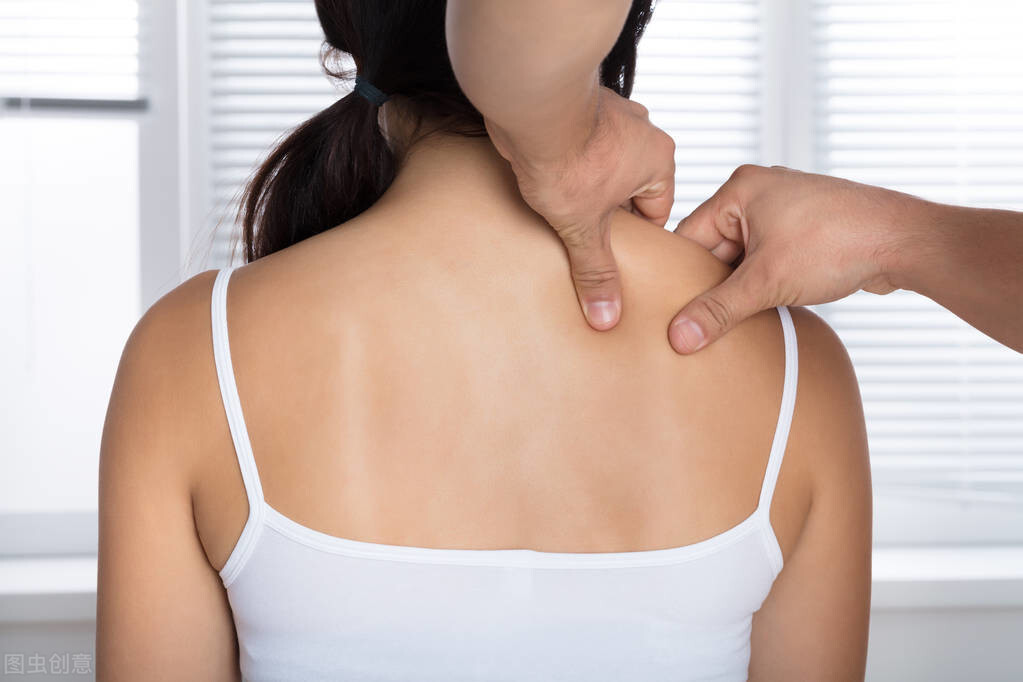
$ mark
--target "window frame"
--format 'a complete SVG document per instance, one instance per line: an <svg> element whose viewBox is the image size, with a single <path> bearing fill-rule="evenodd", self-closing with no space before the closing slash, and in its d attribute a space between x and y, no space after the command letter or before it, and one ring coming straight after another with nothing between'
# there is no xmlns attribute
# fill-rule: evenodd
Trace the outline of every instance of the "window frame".
<svg viewBox="0 0 1023 682"><path fill-rule="evenodd" d="M189 198L186 163L189 158L189 133L187 111L190 91L186 24L189 8L197 3L181 0L170 2L139 0L140 70L140 86L150 103L147 111L139 117L139 201L141 312L180 283L182 274L181 265L189 243L188 216Z"/></svg>

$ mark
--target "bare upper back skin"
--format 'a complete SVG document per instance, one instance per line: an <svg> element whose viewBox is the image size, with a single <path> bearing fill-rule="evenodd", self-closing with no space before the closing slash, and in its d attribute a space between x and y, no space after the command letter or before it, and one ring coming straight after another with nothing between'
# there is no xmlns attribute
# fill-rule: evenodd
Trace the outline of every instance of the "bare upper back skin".
<svg viewBox="0 0 1023 682"><path fill-rule="evenodd" d="M602 333L589 329L579 312L563 248L551 230L530 214L515 215L507 225L458 223L424 227L415 216L372 209L354 221L236 270L227 295L231 350L243 408L267 502L286 516L324 533L370 542L444 548L521 548L568 552L613 552L681 546L705 539L737 524L754 511L778 414L783 380L784 351L779 318L774 310L757 315L706 351L689 357L676 356L666 341L666 325L680 305L725 276L728 269L695 245L622 211L615 219L611 238L623 277L624 315L617 329ZM206 354L205 407L203 448L193 456L193 505L201 541L215 570L224 564L245 522L248 507L216 387L207 320L194 352ZM786 557L796 541L810 502L810 461L790 448L780 478L771 517ZM197 308L208 311L211 271L188 282Z"/></svg>

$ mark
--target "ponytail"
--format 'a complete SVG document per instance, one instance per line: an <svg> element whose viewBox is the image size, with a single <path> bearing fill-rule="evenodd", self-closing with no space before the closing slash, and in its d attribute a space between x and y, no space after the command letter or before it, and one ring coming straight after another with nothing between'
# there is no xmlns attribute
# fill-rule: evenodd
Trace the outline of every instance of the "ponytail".
<svg viewBox="0 0 1023 682"><path fill-rule="evenodd" d="M395 158L377 122L378 108L366 99L352 92L303 123L272 151L249 182L242 196L239 212L246 262L251 262L319 233L357 216L374 203L393 181L396 168Z"/></svg>

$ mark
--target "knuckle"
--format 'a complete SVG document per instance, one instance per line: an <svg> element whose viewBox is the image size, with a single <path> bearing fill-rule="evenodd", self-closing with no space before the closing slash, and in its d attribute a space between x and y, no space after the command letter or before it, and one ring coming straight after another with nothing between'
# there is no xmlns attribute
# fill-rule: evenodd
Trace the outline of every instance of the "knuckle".
<svg viewBox="0 0 1023 682"><path fill-rule="evenodd" d="M732 180L741 181L757 174L763 169L762 167L754 164L742 164L735 169L732 174L730 179Z"/></svg>
<svg viewBox="0 0 1023 682"><path fill-rule="evenodd" d="M596 240L593 228L576 223L559 228L558 233L563 243L570 249L582 249L593 245Z"/></svg>
<svg viewBox="0 0 1023 682"><path fill-rule="evenodd" d="M704 297L700 300L700 304L708 316L712 319L719 329L726 329L730 327L733 319L733 316L729 307L721 300L716 296L711 294Z"/></svg>
<svg viewBox="0 0 1023 682"><path fill-rule="evenodd" d="M661 130L660 139L665 151L673 157L677 147L676 143L673 137L665 131Z"/></svg>
<svg viewBox="0 0 1023 682"><path fill-rule="evenodd" d="M589 289L600 288L618 279L618 272L616 268L612 267L600 267L598 268L584 268L573 272L573 279L580 288Z"/></svg>
<svg viewBox="0 0 1023 682"><path fill-rule="evenodd" d="M640 117L648 119L649 117L649 110L642 104L634 100L630 100L632 108L635 114Z"/></svg>

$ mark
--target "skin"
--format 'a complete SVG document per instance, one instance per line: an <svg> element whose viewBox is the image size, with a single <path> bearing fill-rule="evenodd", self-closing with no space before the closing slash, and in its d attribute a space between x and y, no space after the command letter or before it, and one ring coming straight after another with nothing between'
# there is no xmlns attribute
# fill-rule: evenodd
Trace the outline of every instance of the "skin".
<svg viewBox="0 0 1023 682"><path fill-rule="evenodd" d="M754 510L780 406L783 371L782 327L774 310L754 315L705 352L681 358L664 342L663 329L679 306L726 277L730 269L700 247L620 210L611 221L610 237L625 285L625 312L617 328L599 334L580 319L568 280L569 260L556 233L522 201L511 168L486 140L436 136L415 146L384 198L356 219L234 271L227 298L231 348L242 404L267 502L286 516L324 533L370 542L441 548L523 548L560 552L620 552L681 546L709 538L737 524ZM112 393L101 449L97 671L99 680L238 679L236 635L219 575L249 512L219 392L212 355L209 305L214 272L208 270L183 283L147 310L126 344ZM793 309L799 344L799 385L792 430L770 514L786 563L763 607L754 617L751 680L862 680L869 618L871 499L866 438L856 381L847 355L831 330L810 311Z"/></svg>
<svg viewBox="0 0 1023 682"><path fill-rule="evenodd" d="M748 316L775 305L811 305L839 299L862 289L883 295L897 289L912 290L930 298L992 338L1023 354L1023 213L1001 210L956 207L926 201L914 196L836 178L775 167L743 166L710 198L679 225L676 232L703 245L722 261L731 263L742 254L742 263L727 280L693 300L674 318L668 332L673 348L684 354L709 345Z"/></svg>
<svg viewBox="0 0 1023 682"><path fill-rule="evenodd" d="M565 0L554 4L546 0L452 0L447 3L446 32L449 55L461 89L481 113L494 146L511 165L524 201L548 221L564 242L579 303L589 324L596 329L610 329L620 320L622 283L610 241L610 221L620 206L662 228L668 220L674 196L674 143L670 136L649 122L647 109L599 85L599 64L616 43L632 3L628 0Z"/></svg>

